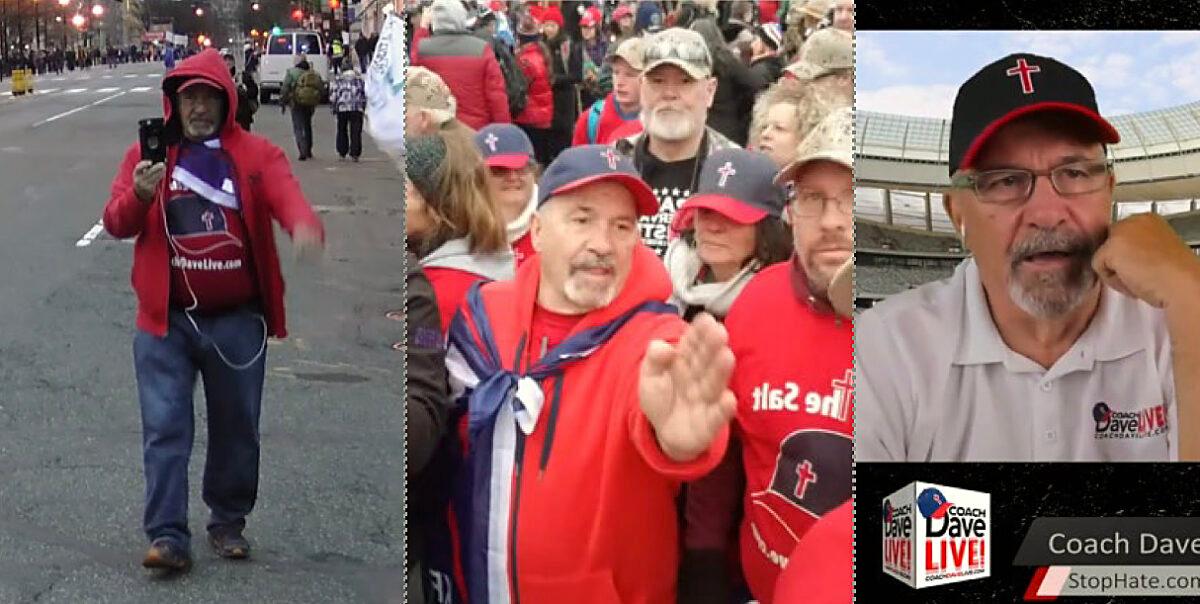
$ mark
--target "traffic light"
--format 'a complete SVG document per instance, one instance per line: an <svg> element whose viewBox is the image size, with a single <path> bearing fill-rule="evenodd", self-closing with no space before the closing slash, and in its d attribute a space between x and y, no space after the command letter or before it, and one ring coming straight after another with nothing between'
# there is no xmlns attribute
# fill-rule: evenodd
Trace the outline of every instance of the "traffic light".
<svg viewBox="0 0 1200 604"><path fill-rule="evenodd" d="M302 9L298 8L293 10L291 15L293 19L298 22L302 21L304 17L304 13Z"/></svg>

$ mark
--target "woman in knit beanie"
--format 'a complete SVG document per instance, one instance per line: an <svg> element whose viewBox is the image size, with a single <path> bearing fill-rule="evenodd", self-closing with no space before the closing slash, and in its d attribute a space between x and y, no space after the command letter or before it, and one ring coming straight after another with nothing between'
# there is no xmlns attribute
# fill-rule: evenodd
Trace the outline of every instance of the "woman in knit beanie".
<svg viewBox="0 0 1200 604"><path fill-rule="evenodd" d="M406 185L405 194L405 226L408 248L415 253L438 298L444 333L472 283L483 279L500 280L512 278L516 261L507 243L504 223L486 193L482 160L470 135L458 129L407 139L405 158Z"/></svg>

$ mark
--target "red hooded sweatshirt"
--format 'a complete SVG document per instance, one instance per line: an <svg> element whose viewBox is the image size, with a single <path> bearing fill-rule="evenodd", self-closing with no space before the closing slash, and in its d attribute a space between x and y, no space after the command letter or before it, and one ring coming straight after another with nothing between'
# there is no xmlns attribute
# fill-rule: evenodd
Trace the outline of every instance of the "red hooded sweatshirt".
<svg viewBox="0 0 1200 604"><path fill-rule="evenodd" d="M228 105L220 136L221 145L232 161L237 178L237 187L269 335L280 338L287 336L283 298L284 286L272 229L272 219L277 220L290 235L298 225L309 225L324 236L321 223L311 208L291 170L283 151L266 138L247 132L236 124L237 90L227 67L217 51L207 50L180 63L163 80L163 103L168 132L183 132L175 106L175 91L185 81L197 77L209 80L226 93ZM163 206L179 150L178 144L167 148L166 176L161 181L150 204L139 200L134 192L133 171L141 156L139 142L134 142L128 149L112 183L110 197L104 210L103 225L112 236L123 239L136 236L131 280L138 302L136 325L139 329L160 337L167 334L170 281L169 251Z"/></svg>
<svg viewBox="0 0 1200 604"><path fill-rule="evenodd" d="M505 534L507 559L495 559L489 565L488 584L511 593L511 602L590 604L658 604L675 601L678 555L676 497L681 482L695 479L712 470L725 454L729 431L723 428L707 452L687 463L674 462L661 451L652 427L641 410L637 388L640 363L651 339L677 341L686 326L676 314L639 313L590 356L567 367L560 378L550 377L541 382L544 403L530 434L523 439L522 454L499 455L513 466L512 486L491 492L504 512L495 518ZM540 277L540 255L534 255L519 268L515 280L485 284L480 292L499 356L508 367L530 332ZM619 296L608 306L583 316L566 337L609 322L646 301L665 301L673 291L666 269L652 251L639 243L633 257L633 267ZM486 595L470 594L470 602L494 601Z"/></svg>

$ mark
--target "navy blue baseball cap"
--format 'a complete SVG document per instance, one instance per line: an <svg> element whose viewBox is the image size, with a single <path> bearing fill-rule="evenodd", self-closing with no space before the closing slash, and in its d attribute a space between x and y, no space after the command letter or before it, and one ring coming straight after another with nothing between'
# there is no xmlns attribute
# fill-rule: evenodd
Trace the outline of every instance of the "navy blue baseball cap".
<svg viewBox="0 0 1200 604"><path fill-rule="evenodd" d="M499 123L486 126L477 132L474 138L477 147L484 159L484 163L489 167L500 167L512 169L519 169L525 167L534 161L535 152L532 144L525 132L515 125L508 123Z"/></svg>
<svg viewBox="0 0 1200 604"><path fill-rule="evenodd" d="M764 153L736 148L718 150L705 158L696 191L677 211L672 223L672 230L678 233L691 228L696 211L703 208L718 212L733 221L743 225L754 224L768 217L780 217L787 202L787 195L784 188L773 183L778 166Z"/></svg>
<svg viewBox="0 0 1200 604"><path fill-rule="evenodd" d="M917 497L917 505L919 510L924 517L939 519L945 516L946 512L952 505L946 498L944 494L937 488L930 487L923 490Z"/></svg>
<svg viewBox="0 0 1200 604"><path fill-rule="evenodd" d="M642 179L630 159L620 154L613 147L602 145L584 145L570 148L561 153L544 172L538 186L538 207L542 205L555 195L564 194L590 184L607 180L620 183L634 196L638 216L652 216L659 212L659 204L651 189Z"/></svg>

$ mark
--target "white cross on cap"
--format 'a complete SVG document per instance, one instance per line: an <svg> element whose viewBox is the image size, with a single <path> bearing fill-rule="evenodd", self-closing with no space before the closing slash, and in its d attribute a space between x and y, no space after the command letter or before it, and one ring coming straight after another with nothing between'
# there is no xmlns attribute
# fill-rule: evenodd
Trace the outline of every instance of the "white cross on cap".
<svg viewBox="0 0 1200 604"><path fill-rule="evenodd" d="M612 148L608 148L602 156L607 160L608 166L610 170L616 170L618 157Z"/></svg>
<svg viewBox="0 0 1200 604"><path fill-rule="evenodd" d="M496 152L496 144L498 141L498 137L493 133L489 132L489 134L485 138L485 142L493 153Z"/></svg>
<svg viewBox="0 0 1200 604"><path fill-rule="evenodd" d="M725 188L727 180L729 176L736 175L737 172L730 161L727 161L718 171L721 177L718 183L718 187Z"/></svg>

